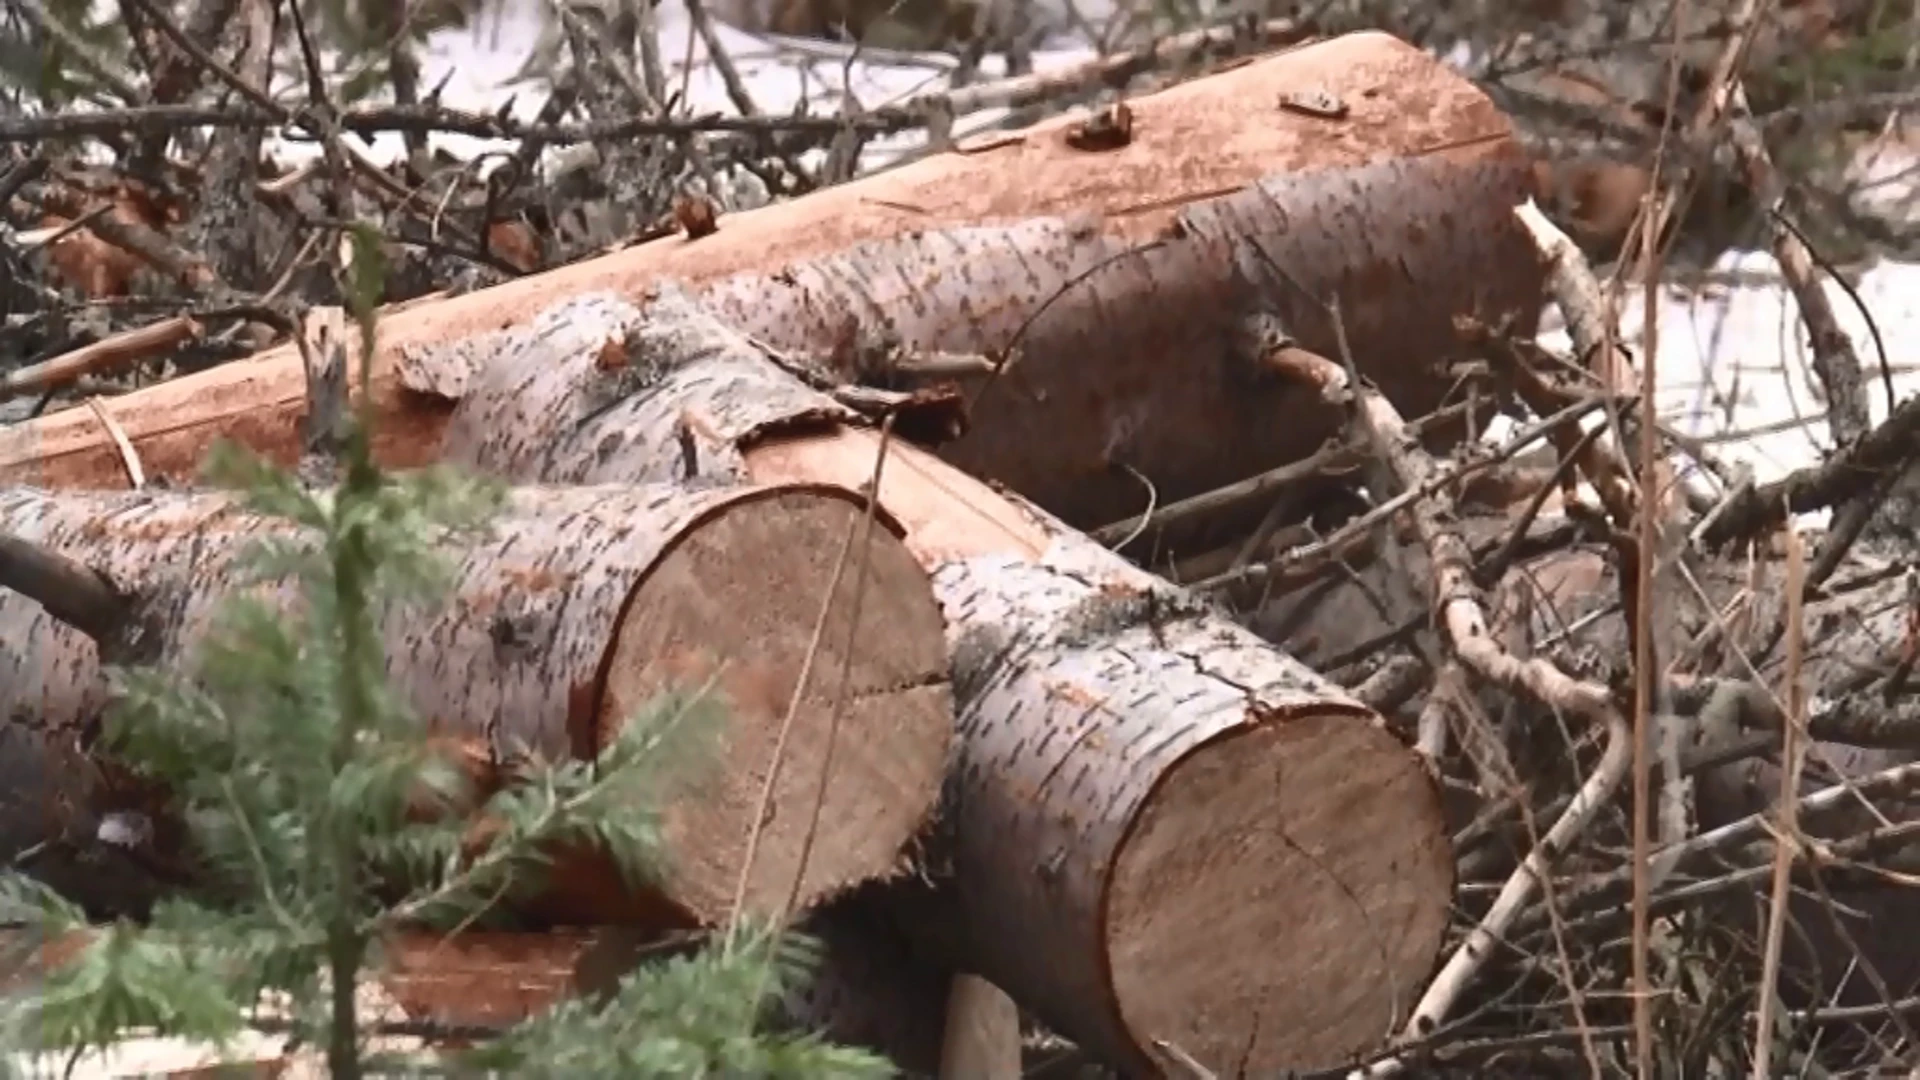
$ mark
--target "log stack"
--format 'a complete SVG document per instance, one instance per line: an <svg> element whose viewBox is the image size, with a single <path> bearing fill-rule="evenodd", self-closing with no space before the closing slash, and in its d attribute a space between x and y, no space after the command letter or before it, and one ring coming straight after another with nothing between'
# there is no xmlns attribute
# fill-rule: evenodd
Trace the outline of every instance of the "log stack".
<svg viewBox="0 0 1920 1080"><path fill-rule="evenodd" d="M900 521L944 608L961 737L930 864L951 867L958 954L1065 1032L1141 1072L1157 1069L1154 1039L1170 1040L1205 1063L1245 1060L1261 1071L1335 1062L1372 1042L1431 964L1444 927L1452 866L1434 787L1412 753L1347 696L1207 606L1102 548L1026 501L1000 494L910 445L889 445L852 411L786 373L781 360L669 287L642 308L603 294L574 298L517 331L440 356L487 358L465 370L416 371L413 376L464 389L442 440L447 461L532 483L650 482L680 474L715 483L815 482L872 487ZM601 405L608 368L646 364L646 390ZM1200 922L1179 913L1216 912Z"/></svg>
<svg viewBox="0 0 1920 1080"><path fill-rule="evenodd" d="M399 673L428 713L472 735L517 722L565 753L593 753L622 712L666 679L721 670L730 697L759 710L727 767L762 776L766 736L795 683L801 624L863 491L898 528L864 564L888 589L845 647L868 707L847 721L828 810L840 862L808 863L806 903L896 863L909 786L925 770L946 675L959 718L923 867L951 924L916 931L949 965L982 974L1044 1020L1129 1075L1161 1075L1180 1057L1248 1076L1335 1065L1377 1045L1403 1019L1434 964L1453 897L1453 862L1437 788L1418 756L1357 701L1216 610L1076 532L1308 456L1334 428L1312 392L1268 370L1267 356L1290 340L1349 356L1409 414L1427 413L1458 383L1446 349L1461 317L1526 330L1538 310L1542 268L1509 212L1533 181L1504 118L1472 87L1417 49L1377 33L1314 44L1137 100L1103 117L1072 117L722 222L715 235L653 243L497 288L388 313L361 393L376 406L376 454L391 467L451 462L521 483L524 528L539 530L541 497L610 528L647 499L742 508L734 529L654 526L630 543L577 646L554 657L567 681L486 685L523 676L487 645L501 578L476 571L447 626L400 625ZM130 395L109 407L147 475L186 478L221 435L289 463L299 458L307 379L297 349L287 347ZM93 416L73 410L0 432L0 480L60 488L125 486L127 458ZM183 545L76 527L160 496L20 492L21 505L70 524L37 537L131 582ZM726 917L710 884L738 870L739 851L681 844L698 879L675 879L664 899L696 922ZM794 783L807 792L834 727L824 706L801 718ZM747 784L699 794L691 811L731 838ZM583 880L555 900L583 919L634 917ZM98 685L81 644L62 651L76 704ZM775 856L751 878L758 896L791 879L795 864ZM470 687L445 677L465 657L492 673ZM196 494L166 512L224 514ZM793 808L783 801L771 831L790 839ZM929 629L942 635L937 663L922 655ZM908 597L914 573L939 610Z"/></svg>

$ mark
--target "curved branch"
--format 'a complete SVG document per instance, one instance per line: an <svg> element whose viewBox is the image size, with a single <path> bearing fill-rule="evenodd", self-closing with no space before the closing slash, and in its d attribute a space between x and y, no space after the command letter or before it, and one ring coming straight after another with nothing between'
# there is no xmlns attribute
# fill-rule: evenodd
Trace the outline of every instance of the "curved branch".
<svg viewBox="0 0 1920 1080"><path fill-rule="evenodd" d="M56 618L86 634L102 647L117 637L129 614L126 599L105 576L77 561L8 533L0 533L0 587L9 588L37 602Z"/></svg>

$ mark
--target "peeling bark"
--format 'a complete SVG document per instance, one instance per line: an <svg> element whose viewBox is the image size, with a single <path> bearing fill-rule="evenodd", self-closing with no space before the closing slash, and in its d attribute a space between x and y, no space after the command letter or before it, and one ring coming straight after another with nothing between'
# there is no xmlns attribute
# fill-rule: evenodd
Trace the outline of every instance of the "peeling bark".
<svg viewBox="0 0 1920 1080"><path fill-rule="evenodd" d="M1479 91L1430 56L1382 34L1364 33L1313 44L1131 101L1130 142L1098 153L1069 145L1076 117L1062 117L982 148L948 153L770 208L726 217L712 236L653 243L485 291L394 312L383 318L371 392L391 418L379 452L396 465L437 457L440 413L400 384L407 358L527 320L566 297L596 290L634 299L659 280L682 281L744 332L834 365L840 377L913 387L926 378L897 370L855 371L888 338L909 350L1013 357L1002 373L958 377L976 403L971 432L943 450L950 462L1019 491L1079 528L1138 514L1148 501L1143 476L1166 503L1311 455L1333 426L1308 392L1262 371L1240 332L1251 314L1266 314L1308 348L1339 355L1326 303L1336 297L1355 360L1407 415L1423 415L1457 384L1444 358L1460 314L1529 329L1540 306L1542 267L1510 210L1531 191L1532 171L1506 120ZM216 435L235 433L279 453L302 405L300 367L291 348L126 396L115 411L153 474L186 474ZM41 484L113 484L118 457L88 417L68 412L0 433L0 476ZM1347 106L1337 119L1283 107L1312 86Z"/></svg>
<svg viewBox="0 0 1920 1080"><path fill-rule="evenodd" d="M920 928L1066 1034L1130 1071L1156 1073L1151 1039L1166 1039L1210 1066L1259 1074L1334 1063L1377 1043L1410 1004L1438 949L1451 893L1452 864L1435 789L1413 754L1358 703L1213 610L1050 518L907 445L892 445L880 474L881 503L906 525L908 545L931 574L944 612L960 721L960 745L927 864L948 887L955 928ZM810 480L857 486L871 481L880 438L848 410L782 369L796 365L733 331L677 290L666 288L642 310L607 294L576 297L520 328L464 342L408 375L462 391L443 442L450 461L520 480L585 483L678 480L698 485Z"/></svg>
<svg viewBox="0 0 1920 1080"><path fill-rule="evenodd" d="M799 701L749 881L746 907L765 914L782 910L806 844L824 760L832 766L798 897L802 907L865 880L901 871L907 846L933 809L953 734L938 612L921 571L886 521L869 532L861 499L818 483L686 492L671 488L520 489L487 536L452 542L457 583L450 603L384 613L390 675L432 734L480 742L491 761L510 761L526 746L550 758L596 754L651 697L676 686L696 690L710 679L729 707L716 767L699 770L667 797L663 825L671 860L657 896L629 896L612 867L587 856L565 863L533 912L563 921L720 922L729 915L760 793L824 601L833 599L813 677ZM151 614L157 664L187 665L237 571L235 555L249 539L286 533L292 526L244 513L228 495L207 493L62 493L0 489L0 517L33 542L96 569ZM51 837L91 841L108 813L136 810L87 755L109 693L91 640L16 593L0 591L0 789L10 804L0 818L0 856L11 857ZM850 563L868 562L858 626L849 629L854 571L828 589L850 528L857 539ZM844 715L835 718L842 654L854 656ZM278 603L294 602L289 586L263 586ZM101 882L58 880L83 896Z"/></svg>

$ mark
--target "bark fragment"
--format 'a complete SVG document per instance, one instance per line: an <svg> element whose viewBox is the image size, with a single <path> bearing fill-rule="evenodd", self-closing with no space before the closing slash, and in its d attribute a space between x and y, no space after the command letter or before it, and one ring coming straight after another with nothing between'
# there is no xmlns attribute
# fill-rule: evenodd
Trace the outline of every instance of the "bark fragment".
<svg viewBox="0 0 1920 1080"><path fill-rule="evenodd" d="M459 570L453 599L440 607L396 609L385 614L390 674L432 733L480 742L497 763L529 747L551 758L596 753L651 696L675 686L696 689L711 679L730 707L717 764L669 796L662 823L672 857L659 896L631 896L611 868L585 858L562 869L535 912L563 920L720 921L728 916L764 779L824 602L832 597L813 677L800 697L745 898L749 911L778 912L792 887L825 761L832 765L799 896L802 907L861 881L899 871L907 844L932 810L952 734L939 616L923 572L884 520L851 559L868 561L861 613L851 622L855 573L833 576L846 537L867 535L862 500L827 485L775 485L694 492L665 488L521 489L487 537L459 542L450 553ZM186 664L236 571L234 555L246 541L291 527L242 512L228 495L209 493L63 493L0 489L0 519L34 542L90 566L158 612L158 663ZM87 757L108 694L92 641L16 593L0 593L0 776L9 805L1 816L0 855L11 857L52 836L91 837L104 815L146 806L120 806ZM851 647L852 669L843 716L835 713L841 657ZM97 882L59 880L83 894Z"/></svg>

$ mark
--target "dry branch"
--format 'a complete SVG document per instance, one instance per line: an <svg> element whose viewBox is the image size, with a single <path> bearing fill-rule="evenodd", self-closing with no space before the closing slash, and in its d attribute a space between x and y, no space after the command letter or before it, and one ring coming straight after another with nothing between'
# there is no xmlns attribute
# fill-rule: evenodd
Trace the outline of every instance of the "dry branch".
<svg viewBox="0 0 1920 1080"><path fill-rule="evenodd" d="M848 530L864 536L862 501L828 485L773 485L693 494L667 489L518 490L504 518L484 537L451 541L459 578L452 602L437 608L397 608L384 615L390 671L431 733L470 745L481 762L510 763L529 749L549 759L597 754L635 711L664 689L713 687L729 705L722 763L672 795L662 814L671 860L658 897L632 897L613 869L585 856L559 873L536 909L562 920L722 921L729 913L772 744L783 725L822 605L830 601L827 651L857 650L842 723L860 737L840 740L799 897L805 906L866 879L898 872L907 845L932 811L952 734L939 618L924 575L896 536L882 528L855 557L869 561L863 619L849 632L850 577L830 594L831 573ZM128 610L148 635L146 662L180 666L190 661L223 595L236 585L236 554L250 538L294 535L286 524L242 512L228 495L208 493L58 493L0 490L0 516L39 545L92 568L129 595ZM0 732L5 744L6 858L53 838L90 839L105 814L153 811L137 790L113 784L87 753L109 693L91 640L16 593L0 593ZM815 677L801 696L746 899L753 912L780 911L793 885L841 688ZM58 882L84 901L111 882Z"/></svg>
<svg viewBox="0 0 1920 1080"><path fill-rule="evenodd" d="M1920 949L1905 928L1920 912L1911 889L1898 881L1842 870L1869 864L1914 814L1915 751L1920 749L1914 693L1900 674L1912 648L1913 599L1909 582L1867 554L1849 559L1849 583L1815 594L1806 604L1807 639L1802 664L1808 734L1799 808L1801 844L1795 882L1806 887L1809 865L1826 875L1833 903L1802 888L1790 907L1783 966L1791 975L1787 996L1792 1003L1876 1001L1880 993L1853 965L1856 944L1896 997L1920 987ZM1673 704L1692 720L1700 833L1657 856L1674 864L1674 877L1653 893L1656 915L1690 908L1738 926L1756 921L1754 893L1765 893L1780 764L1766 755L1779 748L1787 710L1775 691L1788 664L1785 650L1763 647L1786 602L1780 559L1766 555L1758 568L1760 589L1742 560L1701 560L1694 573L1704 598L1674 606L1678 634L1696 639L1718 624L1709 612L1744 609L1731 636L1705 657L1685 657L1674 672ZM1609 574L1600 555L1577 550L1516 568L1549 591L1588 590ZM1624 868L1581 880L1561 896L1566 913L1608 929L1629 875ZM1580 648L1620 656L1628 635L1617 612L1582 621ZM1518 941L1542 932L1544 921L1536 911L1517 930ZM1541 629L1579 616L1578 609L1540 617ZM1725 906L1698 906L1716 894Z"/></svg>
<svg viewBox="0 0 1920 1080"><path fill-rule="evenodd" d="M1425 414L1455 386L1449 365L1427 361L1454 339L1453 317L1467 312L1526 331L1539 307L1541 269L1510 212L1533 180L1507 122L1477 90L1424 52L1373 32L1306 46L1131 101L1131 142L1096 154L1066 144L1073 116L758 211L725 217L711 236L660 241L481 292L388 314L370 390L395 420L382 451L390 462L431 460L437 431L397 378L411 353L478 331L523 323L558 300L594 289L635 297L655 280L681 280L730 323L768 342L830 360L844 378L871 355L947 353L991 357L1002 370L954 376L973 401L972 431L943 450L948 461L1026 494L1074 525L1092 527L1139 513L1149 503L1143 475L1164 501L1178 500L1309 455L1330 432L1296 387L1262 372L1244 341L1248 315L1268 314L1305 346L1332 351L1327 302L1337 296L1358 363L1409 416ZM219 433L287 431L302 407L303 383L294 349L283 348L146 391L119 411L141 457L159 475L188 470ZM93 424L70 412L0 433L0 475L40 484L111 484L119 465ZM1345 116L1332 119L1282 107L1309 85L1345 102ZM928 377L886 370L862 372L868 382L913 389Z"/></svg>
<svg viewBox="0 0 1920 1080"><path fill-rule="evenodd" d="M7 533L0 533L0 590L10 590L35 602L54 618L94 640L97 651L109 654L124 643L129 602L102 574L73 559Z"/></svg>
<svg viewBox="0 0 1920 1080"><path fill-rule="evenodd" d="M1783 952L1788 1001L1799 1007L1837 999L1860 1004L1859 1024L1874 1023L1865 1007L1883 997L1854 960L1857 944L1897 999L1920 988L1920 950L1906 928L1920 913L1906 879L1886 877L1880 867L1912 869L1914 809L1920 802L1913 756L1920 751L1920 695L1902 674L1914 652L1915 597L1900 565L1859 552L1807 603L1807 746L1794 900ZM1700 832L1654 853L1669 875L1652 889L1652 914L1723 942L1730 932L1757 936L1772 851L1771 824L1785 709L1774 693L1785 665L1784 650L1762 648L1786 601L1781 559L1761 551L1757 567L1744 557L1700 556L1677 581L1686 592L1669 606L1675 637L1695 643L1670 666L1672 715L1660 720L1687 733L1681 767L1696 783ZM1489 589L1493 623L1542 654L1587 665L1586 677L1613 686L1626 677L1629 637L1618 597L1619 573L1601 543L1521 557ZM1552 882L1554 911L1544 902L1529 906L1512 924L1489 962L1502 965L1553 948L1556 934L1571 939L1576 954L1607 953L1626 930L1631 864L1609 845L1621 836L1603 817L1599 836L1564 853L1570 867ZM1393 575L1432 573L1424 554L1414 551L1403 568L1379 560L1316 590L1314 605L1293 631L1299 641L1326 638L1328 651L1392 633L1393 625L1365 599ZM1535 816L1546 822L1564 754L1550 713L1526 713L1519 728L1507 730L1522 775L1537 790ZM1490 893L1512 862L1487 863L1484 844L1461 847L1467 894ZM1511 523L1499 518L1465 518L1457 523L1482 552L1494 548ZM1495 847L1524 852L1534 839L1508 806ZM1397 648L1383 658L1382 682L1416 661ZM1468 818L1503 812L1476 802L1455 812L1457 829ZM1415 697L1399 722L1411 727L1421 702ZM1818 896L1811 867L1817 869L1833 902ZM1546 1007L1548 1025L1568 1020L1556 1005ZM1594 962L1624 964L1624 957L1601 955ZM1478 823L1460 835L1485 833Z"/></svg>
<svg viewBox="0 0 1920 1080"><path fill-rule="evenodd" d="M1762 200L1769 216L1771 249L1795 300L1813 347L1813 367L1826 393L1829 425L1836 444L1848 446L1864 436L1870 423L1862 367L1850 337L1840 326L1816 273L1813 254L1800 234L1787 222L1787 184L1775 167L1747 104L1744 87L1734 84L1729 103L1729 120L1732 145L1749 184Z"/></svg>
<svg viewBox="0 0 1920 1080"><path fill-rule="evenodd" d="M1920 397L1912 397L1896 406L1887 419L1819 464L1803 467L1766 484L1742 486L1729 494L1724 504L1701 530L1700 540L1707 548L1723 548L1739 541L1752 541L1786 521L1790 515L1811 512L1869 496L1874 488L1914 461L1916 440L1920 435Z"/></svg>
<svg viewBox="0 0 1920 1080"><path fill-rule="evenodd" d="M141 328L119 333L45 361L17 369L0 377L0 399L26 393L41 392L108 369L161 354L199 336L202 328L190 317L176 316Z"/></svg>

